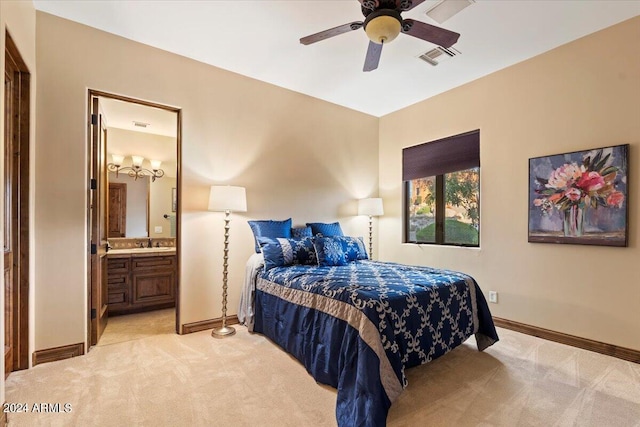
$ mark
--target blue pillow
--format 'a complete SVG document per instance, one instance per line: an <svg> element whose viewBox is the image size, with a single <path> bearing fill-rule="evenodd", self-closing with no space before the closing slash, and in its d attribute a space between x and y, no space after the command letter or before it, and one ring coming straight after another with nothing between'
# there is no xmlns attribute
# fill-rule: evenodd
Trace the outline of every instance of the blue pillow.
<svg viewBox="0 0 640 427"><path fill-rule="evenodd" d="M348 264L341 241L332 236L328 237L318 237L314 238L313 245L314 245L319 266L342 266Z"/></svg>
<svg viewBox="0 0 640 427"><path fill-rule="evenodd" d="M300 239L294 239L259 237L258 240L260 244L264 259L265 271L277 267L300 264L313 265L317 265L317 259L312 237Z"/></svg>
<svg viewBox="0 0 640 427"><path fill-rule="evenodd" d="M255 250L258 254L260 251L260 246L258 240L259 237L281 238L291 238L291 218L282 221L266 220L247 221L254 235L255 241Z"/></svg>
<svg viewBox="0 0 640 427"><path fill-rule="evenodd" d="M330 236L344 236L343 232L338 221L333 223L306 223L306 225L310 227L314 236L319 234L325 237Z"/></svg>
<svg viewBox="0 0 640 427"><path fill-rule="evenodd" d="M333 238L339 241L342 245L342 247L348 262L358 260L367 260L368 256L366 250L363 239L362 237L334 236Z"/></svg>
<svg viewBox="0 0 640 427"><path fill-rule="evenodd" d="M292 238L297 238L312 237L313 235L311 228L312 227L305 226L307 227L302 227L292 228Z"/></svg>

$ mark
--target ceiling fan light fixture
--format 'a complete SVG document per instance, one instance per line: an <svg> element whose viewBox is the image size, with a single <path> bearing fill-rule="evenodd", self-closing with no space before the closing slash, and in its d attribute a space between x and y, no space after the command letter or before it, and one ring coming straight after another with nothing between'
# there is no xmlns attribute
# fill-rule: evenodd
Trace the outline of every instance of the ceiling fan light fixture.
<svg viewBox="0 0 640 427"><path fill-rule="evenodd" d="M388 9L382 9L368 15L364 23L365 31L370 40L378 44L388 43L395 39L401 31L402 18L397 11Z"/></svg>

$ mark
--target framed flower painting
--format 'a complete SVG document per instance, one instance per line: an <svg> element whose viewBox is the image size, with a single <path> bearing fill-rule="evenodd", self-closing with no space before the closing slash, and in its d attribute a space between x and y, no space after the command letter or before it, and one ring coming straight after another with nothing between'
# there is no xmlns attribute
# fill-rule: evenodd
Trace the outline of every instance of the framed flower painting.
<svg viewBox="0 0 640 427"><path fill-rule="evenodd" d="M629 145L619 145L589 150L533 158L529 159L529 205L528 242L538 242L615 246L627 246L628 238L628 155Z"/></svg>

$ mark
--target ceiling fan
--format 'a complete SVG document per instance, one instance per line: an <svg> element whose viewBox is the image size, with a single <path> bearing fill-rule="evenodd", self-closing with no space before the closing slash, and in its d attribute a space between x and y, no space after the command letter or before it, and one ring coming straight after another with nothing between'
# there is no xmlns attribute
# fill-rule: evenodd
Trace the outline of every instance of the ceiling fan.
<svg viewBox="0 0 640 427"><path fill-rule="evenodd" d="M456 43L460 34L435 26L411 19L402 19L401 13L412 9L426 0L358 0L361 4L361 8L365 21L356 21L301 38L300 43L307 45L351 31L363 28L370 40L365 60L363 71L377 70L382 50L383 44L391 42L401 32L446 48Z"/></svg>

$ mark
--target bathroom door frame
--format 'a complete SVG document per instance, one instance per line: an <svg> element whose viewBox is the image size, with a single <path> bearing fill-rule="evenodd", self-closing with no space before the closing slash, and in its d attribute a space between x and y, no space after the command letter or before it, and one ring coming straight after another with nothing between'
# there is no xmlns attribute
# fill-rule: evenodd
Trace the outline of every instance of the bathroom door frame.
<svg viewBox="0 0 640 427"><path fill-rule="evenodd" d="M182 186L181 182L182 130L181 126L182 118L182 113L180 108L139 99L127 96L90 89L88 90L87 121L88 125L87 140L89 153L87 167L90 180L94 179L102 181L97 186L101 192L107 192L107 185L106 178L100 174L96 177L90 175L92 171L90 161L93 155L99 155L93 151L93 145L91 128L92 124L92 100L97 97L106 98L157 108L176 113L177 124L176 151L177 166L176 171L177 204L176 217L176 255L177 259L176 290L176 305L175 328L176 333L180 334L180 289L181 253L180 248L182 199L180 195ZM88 273L87 296L87 349L96 344L92 338L92 308L97 311L98 307L92 307L93 300L92 291L96 275L92 274L91 243L92 239L90 227L88 225L87 262ZM105 209L98 209L98 206L91 206L91 198L87 197L87 224L90 224L90 217L92 209L96 209L104 215ZM101 155L99 160L102 164L102 168L106 168L107 160ZM105 198L98 195L95 199L98 203ZM104 273L102 277L106 277L106 272L100 270L99 274ZM105 218L98 218L99 222ZM106 280L103 286L107 286Z"/></svg>
<svg viewBox="0 0 640 427"><path fill-rule="evenodd" d="M29 70L9 32L5 31L5 73L12 73L11 92L3 95L11 97L11 105L6 105L2 120L11 121L11 135L3 135L5 147L7 143L6 139L10 138L10 152L5 151L3 160L6 168L5 173L10 173L9 185L10 206L5 205L5 231L11 230L9 242L5 241L5 266L4 278L5 306L3 311L5 318L5 378L10 372L29 368L29 302L30 228L30 206L29 202L30 186L30 106L31 76ZM11 259L7 260L7 253L11 253ZM6 265L7 261L11 261L11 265ZM7 278L7 271L11 271ZM7 195L5 191L5 204ZM10 348L8 354L7 344Z"/></svg>

